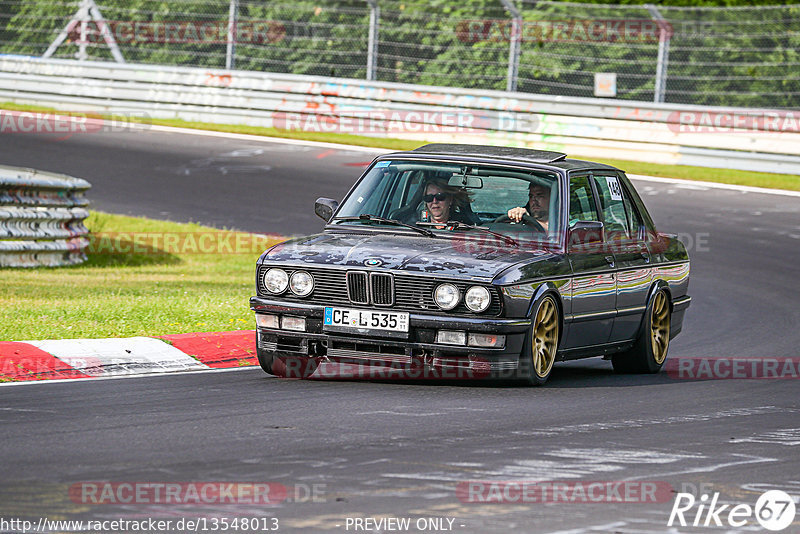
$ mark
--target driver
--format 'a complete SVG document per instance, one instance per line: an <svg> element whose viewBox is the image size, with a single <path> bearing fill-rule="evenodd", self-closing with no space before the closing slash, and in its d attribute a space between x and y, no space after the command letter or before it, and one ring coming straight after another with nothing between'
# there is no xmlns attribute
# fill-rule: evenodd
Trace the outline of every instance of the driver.
<svg viewBox="0 0 800 534"><path fill-rule="evenodd" d="M528 202L526 207L516 207L512 208L508 211L507 215L512 222L518 223L522 221L524 215L528 215L534 218L542 227L546 232L548 231L550 200L550 187L533 182L529 186Z"/></svg>

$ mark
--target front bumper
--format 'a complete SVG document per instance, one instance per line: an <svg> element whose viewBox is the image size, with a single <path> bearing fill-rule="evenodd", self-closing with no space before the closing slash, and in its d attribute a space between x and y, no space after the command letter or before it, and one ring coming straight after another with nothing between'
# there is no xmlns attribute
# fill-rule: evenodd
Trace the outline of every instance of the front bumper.
<svg viewBox="0 0 800 534"><path fill-rule="evenodd" d="M678 335L682 330L682 328L685 312L691 304L691 297L685 295L678 298L673 301L673 308L671 317L670 334L670 339L672 339Z"/></svg>
<svg viewBox="0 0 800 534"><path fill-rule="evenodd" d="M400 339L390 334L372 332L364 333L329 331L323 327L324 305L280 301L252 296L249 307L255 312L306 318L306 332L261 328L257 328L257 345L259 352L273 353L281 357L289 356L363 365L379 365L404 368L426 367L459 370L468 369L481 372L497 373L516 370L526 334L531 324L529 319L512 319L476 316L464 317L411 313L408 336ZM435 342L437 330L461 330L472 333L497 334L507 336L503 348L485 348L439 344Z"/></svg>

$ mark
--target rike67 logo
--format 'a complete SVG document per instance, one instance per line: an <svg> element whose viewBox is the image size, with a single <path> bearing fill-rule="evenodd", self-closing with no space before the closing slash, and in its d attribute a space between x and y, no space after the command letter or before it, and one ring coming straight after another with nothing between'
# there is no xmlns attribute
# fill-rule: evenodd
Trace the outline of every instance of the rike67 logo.
<svg viewBox="0 0 800 534"><path fill-rule="evenodd" d="M720 493L716 492L709 498L709 494L703 494L698 500L692 493L678 493L675 500L667 525L671 527L676 524L683 527L689 526L698 527L728 527L741 528L746 526L755 527L756 523L768 531L780 531L785 529L793 523L796 513L796 508L793 497L781 490L770 490L760 495L754 506L747 504L723 504L719 502Z"/></svg>

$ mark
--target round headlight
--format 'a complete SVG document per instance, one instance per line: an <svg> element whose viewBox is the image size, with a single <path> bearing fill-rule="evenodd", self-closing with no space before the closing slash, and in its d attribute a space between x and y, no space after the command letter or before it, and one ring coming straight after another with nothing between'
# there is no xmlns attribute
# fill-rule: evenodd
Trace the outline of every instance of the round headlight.
<svg viewBox="0 0 800 534"><path fill-rule="evenodd" d="M489 291L485 287L479 286L472 286L467 291L465 295L465 304L472 312L481 312L485 310L490 306L491 298Z"/></svg>
<svg viewBox="0 0 800 534"><path fill-rule="evenodd" d="M438 286L435 290L434 295L434 299L436 303L441 309L450 310L454 308L458 305L460 298L459 289L454 285L449 283L445 283Z"/></svg>
<svg viewBox="0 0 800 534"><path fill-rule="evenodd" d="M306 296L310 294L314 287L314 281L312 275L304 271L296 271L291 276L289 285L292 292L299 296Z"/></svg>
<svg viewBox="0 0 800 534"><path fill-rule="evenodd" d="M271 293L276 294L280 294L287 290L289 282L289 276L283 269L275 268L271 268L265 272L263 279L265 288Z"/></svg>

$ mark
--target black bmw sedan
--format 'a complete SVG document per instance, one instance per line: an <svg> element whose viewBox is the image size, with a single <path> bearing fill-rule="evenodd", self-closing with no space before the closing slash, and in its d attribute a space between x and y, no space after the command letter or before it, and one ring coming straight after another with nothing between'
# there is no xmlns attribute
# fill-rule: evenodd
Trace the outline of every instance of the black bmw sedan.
<svg viewBox="0 0 800 534"><path fill-rule="evenodd" d="M687 252L676 236L658 232L641 198L623 172L609 165L565 158L563 153L491 146L436 144L377 157L342 201L319 198L314 209L325 222L323 232L277 244L260 255L256 269L256 294L249 302L256 315L258 359L264 371L281 376L307 378L325 364L395 370L386 377L500 377L520 379L532 385L545 384L556 361L598 356L610 358L617 372L656 373L663 367L671 339L679 333L690 298L687 294L690 266Z"/></svg>

